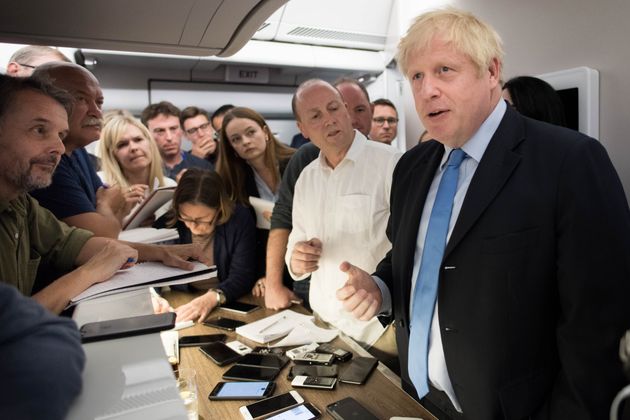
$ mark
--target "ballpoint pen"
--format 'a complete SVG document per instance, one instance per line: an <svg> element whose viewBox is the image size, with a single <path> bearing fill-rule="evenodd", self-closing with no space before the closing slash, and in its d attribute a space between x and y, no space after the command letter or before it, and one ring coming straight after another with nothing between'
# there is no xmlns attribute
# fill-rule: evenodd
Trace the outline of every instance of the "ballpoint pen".
<svg viewBox="0 0 630 420"><path fill-rule="evenodd" d="M274 321L268 325L264 327L260 330L258 332L259 334L264 332L273 326L277 324L282 320L286 319L286 316L281 316L283 317L278 318Z"/></svg>

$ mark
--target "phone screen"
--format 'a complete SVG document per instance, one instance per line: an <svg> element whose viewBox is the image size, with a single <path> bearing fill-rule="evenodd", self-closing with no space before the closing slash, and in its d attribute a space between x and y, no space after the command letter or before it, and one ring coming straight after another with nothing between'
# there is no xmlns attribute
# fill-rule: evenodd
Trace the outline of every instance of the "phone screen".
<svg viewBox="0 0 630 420"><path fill-rule="evenodd" d="M359 357L352 359L349 366L342 372L339 379L342 382L354 384L362 384L367 378L378 363L377 359L369 357Z"/></svg>
<svg viewBox="0 0 630 420"><path fill-rule="evenodd" d="M222 309L229 310L246 314L260 308L259 306L252 304L245 303L236 301L227 302L219 307Z"/></svg>
<svg viewBox="0 0 630 420"><path fill-rule="evenodd" d="M229 318L217 317L204 321L203 324L206 325L219 328L233 331L238 327L245 325L245 322Z"/></svg>
<svg viewBox="0 0 630 420"><path fill-rule="evenodd" d="M229 363L238 359L242 356L236 352L222 342L214 342L200 347L200 351L209 357L217 364L220 366Z"/></svg>
<svg viewBox="0 0 630 420"><path fill-rule="evenodd" d="M263 382L222 382L220 387L216 393L213 391L213 396L224 398L237 397L261 397L265 395L270 383L268 380Z"/></svg>
<svg viewBox="0 0 630 420"><path fill-rule="evenodd" d="M287 357L270 354L262 354L250 353L242 357L242 359L238 361L240 365L247 365L269 367L280 369L285 366L288 361Z"/></svg>
<svg viewBox="0 0 630 420"><path fill-rule="evenodd" d="M280 370L278 369L265 367L242 365L236 364L223 374L223 379L232 379L254 381L272 381L278 374Z"/></svg>
<svg viewBox="0 0 630 420"><path fill-rule="evenodd" d="M311 420L319 418L320 413L312 404L305 404L299 405L288 410L266 418L266 420Z"/></svg>
<svg viewBox="0 0 630 420"><path fill-rule="evenodd" d="M271 413L275 412L284 408L288 408L302 402L303 401L297 401L291 393L286 393L245 406L253 419Z"/></svg>
<svg viewBox="0 0 630 420"><path fill-rule="evenodd" d="M225 341L227 335L223 334L210 334L206 335L202 335L184 336L179 338L179 346L197 346L207 344L218 341Z"/></svg>

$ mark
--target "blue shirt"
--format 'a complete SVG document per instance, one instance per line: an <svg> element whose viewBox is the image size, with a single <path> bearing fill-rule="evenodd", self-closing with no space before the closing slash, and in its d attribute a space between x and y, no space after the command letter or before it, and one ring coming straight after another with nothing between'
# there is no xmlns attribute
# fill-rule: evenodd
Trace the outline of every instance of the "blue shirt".
<svg viewBox="0 0 630 420"><path fill-rule="evenodd" d="M214 168L212 164L207 160L199 158L189 153L191 152L181 151L182 161L173 167L171 168L164 166L164 175L169 178L176 179L177 175L184 169L193 168L193 167L207 170L213 170Z"/></svg>
<svg viewBox="0 0 630 420"><path fill-rule="evenodd" d="M45 188L33 191L31 195L39 201L40 205L48 209L59 219L63 219L80 214L94 212L96 211L96 191L103 185L92 165L88 155L84 148L80 148L73 151L70 155L63 154L60 163L54 173L51 185Z"/></svg>

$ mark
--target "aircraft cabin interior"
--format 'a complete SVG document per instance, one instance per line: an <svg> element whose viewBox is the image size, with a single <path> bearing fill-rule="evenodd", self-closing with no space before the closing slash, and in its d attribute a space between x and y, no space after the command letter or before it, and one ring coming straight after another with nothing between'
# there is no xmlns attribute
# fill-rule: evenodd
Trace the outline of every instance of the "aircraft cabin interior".
<svg viewBox="0 0 630 420"><path fill-rule="evenodd" d="M502 37L504 52L503 82L515 76L535 76L549 83L562 97L572 128L601 142L620 178L626 199L630 199L630 121L625 98L630 98L628 32L629 2L610 0L593 1L531 0L524 2L503 2L496 0L121 0L96 1L56 0L19 0L6 7L0 15L0 73L4 73L12 53L25 45L52 45L76 63L88 69L98 80L104 96L103 110L124 109L139 117L147 105L168 100L181 109L194 105L211 113L226 103L253 108L264 117L275 136L287 146L299 131L292 113L291 100L296 88L307 79L318 78L331 82L343 77L355 79L365 86L372 100L383 97L394 103L398 112L398 134L390 145L402 154L416 146L424 128L418 116L409 82L401 72L396 59L398 43L419 13L449 5L469 11L492 25ZM172 374L155 365L163 350L152 341L152 349L144 354L127 346L131 358L121 374L107 377L107 371L117 371L121 362L110 354L120 351L114 345L90 348L83 388L87 391L70 410L69 419L105 418L128 419L183 419L180 403L135 412L123 404L142 404L132 397L116 395L105 402L99 397L122 387L128 392L159 382L172 404ZM400 412L410 418L431 415L414 411L416 402L397 388L383 410L389 410L399 403ZM94 314L102 310L106 319L116 305L100 306L94 303L78 306L80 320L94 322L103 318ZM215 418L240 418L236 402ZM380 391L374 383L366 395L378 400ZM359 355L365 350L355 343L347 348ZM320 402L314 391L310 389L301 394ZM98 141L85 148L91 153L97 153ZM209 404L205 395L198 396L200 404ZM192 143L185 139L182 147L189 151ZM319 407L326 419L325 404ZM135 311L148 309L140 304ZM148 370L155 375L146 380ZM249 418L257 418L252 408ZM311 419L294 415L291 419Z"/></svg>

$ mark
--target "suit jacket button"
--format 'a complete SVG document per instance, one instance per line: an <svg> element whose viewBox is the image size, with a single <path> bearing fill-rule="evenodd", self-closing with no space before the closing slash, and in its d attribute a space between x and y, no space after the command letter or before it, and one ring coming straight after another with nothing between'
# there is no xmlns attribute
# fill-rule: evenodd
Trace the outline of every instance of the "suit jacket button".
<svg viewBox="0 0 630 420"><path fill-rule="evenodd" d="M404 320L400 320L398 321L398 325L400 328L404 328L405 326Z"/></svg>

